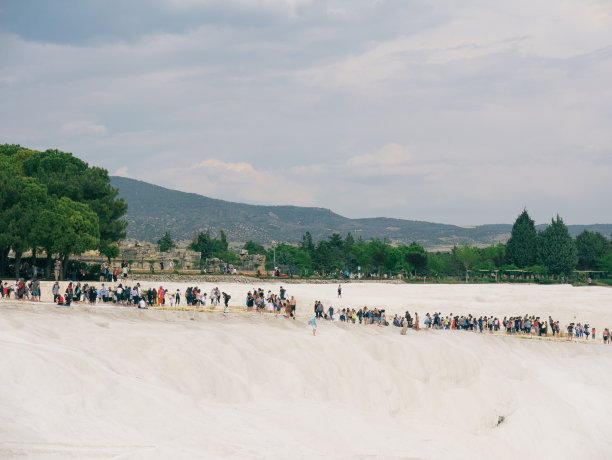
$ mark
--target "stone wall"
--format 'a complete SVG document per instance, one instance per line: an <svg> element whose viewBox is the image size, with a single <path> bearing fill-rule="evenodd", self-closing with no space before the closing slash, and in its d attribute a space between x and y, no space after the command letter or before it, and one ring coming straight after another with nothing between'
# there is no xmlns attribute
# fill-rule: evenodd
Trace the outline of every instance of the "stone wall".
<svg viewBox="0 0 612 460"><path fill-rule="evenodd" d="M238 264L228 264L217 258L208 258L205 260L206 270L209 272L221 272L224 268L228 268L231 272L235 267L237 271L244 272L250 272L255 273L259 270L261 273L265 273L265 256L261 255L251 255L242 253L239 255L240 261Z"/></svg>
<svg viewBox="0 0 612 460"><path fill-rule="evenodd" d="M173 268L179 270L192 270L199 269L200 261L201 258L200 253L186 249L178 249L174 248L164 252L160 252L157 246L149 243L145 243L137 246L121 248L121 259L127 261L132 259L132 269L148 270L150 267L150 261L153 261L154 267L157 271L160 267L160 262L163 262L166 270L170 268L170 262L173 261Z"/></svg>
<svg viewBox="0 0 612 460"><path fill-rule="evenodd" d="M265 261L266 259L264 255L257 255L241 254L240 257L242 266L241 267L243 271L250 271L254 272L261 271L261 273L265 273Z"/></svg>
<svg viewBox="0 0 612 460"><path fill-rule="evenodd" d="M178 270L182 271L199 270L201 257L200 253L186 249L180 249L174 248L166 252L160 252L158 246L151 243L139 243L120 246L120 255L116 258L111 260L113 266L119 266L122 261L131 261L131 268L135 270L142 270L149 271L151 267L151 260L155 272L160 271L160 262L164 262L164 271L171 271ZM240 262L235 265L229 264L230 271L236 267L236 271L257 273L258 270L265 274L265 255L252 255L242 252L239 256ZM107 261L106 257L100 255L95 251L90 251L79 256L73 256L72 259L81 261L90 264L101 264ZM217 258L208 258L205 262L206 272L221 272L224 267L229 267L226 263ZM172 270L170 266L171 260L173 264Z"/></svg>
<svg viewBox="0 0 612 460"><path fill-rule="evenodd" d="M170 270L170 262L173 261L173 269L182 270L199 270L200 260L201 258L200 253L186 249L180 249L174 248L166 252L160 252L158 246L150 243L142 243L137 245L120 246L120 255L116 258L111 260L113 266L119 266L122 261L131 261L131 268L138 270L149 270L151 260L156 271L160 270L160 262L164 262L164 270ZM91 251L79 256L74 256L73 259L78 259L88 264L108 262L105 256L100 256L97 252Z"/></svg>

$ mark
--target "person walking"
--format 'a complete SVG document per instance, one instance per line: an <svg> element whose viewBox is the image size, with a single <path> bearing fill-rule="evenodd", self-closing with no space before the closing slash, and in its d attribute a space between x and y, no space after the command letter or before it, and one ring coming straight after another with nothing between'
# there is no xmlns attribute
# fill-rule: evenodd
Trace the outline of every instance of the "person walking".
<svg viewBox="0 0 612 460"><path fill-rule="evenodd" d="M54 271L55 281L57 282L59 279L61 268L61 264L59 260L56 260L54 266Z"/></svg>
<svg viewBox="0 0 612 460"><path fill-rule="evenodd" d="M57 303L59 296L59 292L60 288L58 282L56 281L52 288L53 300L54 303Z"/></svg>
<svg viewBox="0 0 612 460"><path fill-rule="evenodd" d="M294 297L292 295L289 303L290 309L290 316L293 317L294 321L296 318L296 301Z"/></svg>
<svg viewBox="0 0 612 460"><path fill-rule="evenodd" d="M312 327L312 330L313 336L316 336L317 325L316 322L316 316L315 316L311 318L310 323Z"/></svg>

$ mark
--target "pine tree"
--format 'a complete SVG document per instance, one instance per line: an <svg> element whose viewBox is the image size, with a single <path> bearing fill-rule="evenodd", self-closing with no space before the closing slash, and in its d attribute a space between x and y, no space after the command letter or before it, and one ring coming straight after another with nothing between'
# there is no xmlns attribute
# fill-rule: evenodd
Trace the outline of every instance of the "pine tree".
<svg viewBox="0 0 612 460"><path fill-rule="evenodd" d="M549 273L559 275L570 275L575 268L578 261L576 245L567 228L562 219L557 215L557 219L552 219L551 224L544 230L538 233L538 262L548 268Z"/></svg>
<svg viewBox="0 0 612 460"><path fill-rule="evenodd" d="M313 241L312 235L308 230L303 236L302 238L302 242L300 244L300 249L301 249L307 253L312 257L314 255L315 247Z"/></svg>
<svg viewBox="0 0 612 460"><path fill-rule="evenodd" d="M525 208L515 221L512 229L511 236L507 243L506 254L508 262L520 268L528 267L535 265L537 254L537 233L535 227L534 221L530 218Z"/></svg>
<svg viewBox="0 0 612 460"><path fill-rule="evenodd" d="M176 244L172 239L170 234L167 230L165 233L158 242L157 242L160 248L160 252L166 252L172 248L177 246L176 245Z"/></svg>

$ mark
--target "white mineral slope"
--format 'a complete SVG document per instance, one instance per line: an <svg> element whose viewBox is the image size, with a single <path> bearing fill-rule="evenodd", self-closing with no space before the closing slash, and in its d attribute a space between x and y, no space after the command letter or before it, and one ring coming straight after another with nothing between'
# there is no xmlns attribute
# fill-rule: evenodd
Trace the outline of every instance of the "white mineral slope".
<svg viewBox="0 0 612 460"><path fill-rule="evenodd" d="M294 320L249 314L198 313L192 322L191 313L80 306L65 308L42 304L1 303L0 312L0 458L157 459L232 458L336 458L340 459L609 458L612 447L612 346L528 340L454 331L410 331L402 337L397 328L323 322L314 338L304 318ZM470 297L487 296L479 288L473 288ZM543 306L528 304L532 311ZM506 417L498 427L498 416Z"/></svg>

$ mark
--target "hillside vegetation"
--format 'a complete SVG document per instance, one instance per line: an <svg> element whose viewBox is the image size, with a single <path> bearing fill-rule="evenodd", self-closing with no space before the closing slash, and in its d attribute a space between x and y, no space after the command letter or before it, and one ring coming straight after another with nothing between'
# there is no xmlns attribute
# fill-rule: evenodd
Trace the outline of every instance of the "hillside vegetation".
<svg viewBox="0 0 612 460"><path fill-rule="evenodd" d="M209 229L212 235L223 229L230 241L246 241L251 240L267 245L273 241L298 243L306 231L310 231L315 241L324 239L334 232L342 234L352 233L356 239L385 238L391 242L408 244L415 241L428 249L446 249L467 243L479 245L486 245L507 241L512 228L511 224L484 225L468 228L451 225L420 221L386 218L349 219L324 208L289 206L265 206L244 204L209 198L201 195L172 190L140 181L122 177L112 176L111 183L128 204L127 220L129 224L127 230L128 238L154 242L168 230L178 240L192 239L195 234ZM608 236L612 231L612 225L568 226L573 237L586 228Z"/></svg>

